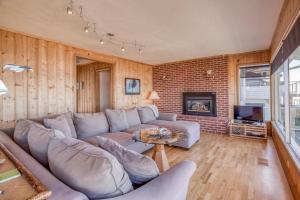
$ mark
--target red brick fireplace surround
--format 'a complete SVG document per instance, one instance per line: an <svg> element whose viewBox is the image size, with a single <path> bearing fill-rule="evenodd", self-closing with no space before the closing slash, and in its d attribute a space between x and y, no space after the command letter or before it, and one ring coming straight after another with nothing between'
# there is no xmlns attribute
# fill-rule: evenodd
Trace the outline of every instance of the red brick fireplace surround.
<svg viewBox="0 0 300 200"><path fill-rule="evenodd" d="M229 119L228 86L228 56L218 56L216 57L205 58L164 64L153 67L153 87L158 93L161 99L156 101L155 102L160 111L169 112L174 112L178 114L178 119L200 122L201 127L201 131L205 132L226 134L227 123ZM205 116L182 115L183 110L182 106L183 102L183 92L216 92L217 117ZM208 74L208 70L211 70L211 74Z"/></svg>

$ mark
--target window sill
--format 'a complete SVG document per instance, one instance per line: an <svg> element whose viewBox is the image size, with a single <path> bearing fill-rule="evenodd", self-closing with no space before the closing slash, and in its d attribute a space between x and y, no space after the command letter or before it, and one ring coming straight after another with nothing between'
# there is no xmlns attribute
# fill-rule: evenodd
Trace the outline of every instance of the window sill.
<svg viewBox="0 0 300 200"><path fill-rule="evenodd" d="M277 134L281 141L283 145L287 151L290 157L294 163L298 170L299 172L300 170L300 159L297 154L290 145L286 143L283 135L281 129L277 126L276 122L272 121L272 125L273 127L276 131L276 133L273 132L273 134Z"/></svg>

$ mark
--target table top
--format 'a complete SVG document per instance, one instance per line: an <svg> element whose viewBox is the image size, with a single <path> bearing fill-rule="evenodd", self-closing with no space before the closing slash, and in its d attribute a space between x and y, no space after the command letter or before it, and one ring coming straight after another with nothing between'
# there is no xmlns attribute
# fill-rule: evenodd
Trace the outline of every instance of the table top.
<svg viewBox="0 0 300 200"><path fill-rule="evenodd" d="M21 174L21 176L2 183L0 183L0 190L4 193L0 195L0 199L7 200L37 200L47 199L51 195L51 191L48 190L29 170L19 161L9 151L4 145L0 143L0 159L5 159L5 162L2 164L0 164L0 173L6 172L10 170L17 169Z"/></svg>
<svg viewBox="0 0 300 200"><path fill-rule="evenodd" d="M155 129L156 128L152 129L142 129L140 135L140 141L144 143L155 144L167 144L171 145L173 143L177 142L180 137L181 133L182 132L174 132L170 131L170 135L168 136L160 136L158 135L159 131L159 129Z"/></svg>

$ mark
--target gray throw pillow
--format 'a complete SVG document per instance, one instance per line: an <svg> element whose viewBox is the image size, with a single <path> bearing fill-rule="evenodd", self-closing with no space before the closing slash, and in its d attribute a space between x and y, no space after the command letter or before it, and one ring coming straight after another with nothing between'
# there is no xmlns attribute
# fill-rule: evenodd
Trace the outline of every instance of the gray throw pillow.
<svg viewBox="0 0 300 200"><path fill-rule="evenodd" d="M28 133L30 129L32 124L35 124L35 122L29 120L21 119L17 121L16 126L15 128L13 137L15 142L23 149L29 153L30 151L28 143Z"/></svg>
<svg viewBox="0 0 300 200"><path fill-rule="evenodd" d="M64 115L68 123L71 130L72 136L73 138L77 138L77 134L75 128L73 120L73 114L70 110L69 112L67 112L61 115Z"/></svg>
<svg viewBox="0 0 300 200"><path fill-rule="evenodd" d="M62 131L52 129L48 129L39 124L32 124L28 133L28 142L31 155L42 164L45 166L48 166L48 157L47 155L49 142L51 138L59 138L61 139L65 137L64 133L60 132Z"/></svg>
<svg viewBox="0 0 300 200"><path fill-rule="evenodd" d="M101 113L75 113L74 116L74 120L78 138L81 139L85 139L94 136L109 132L109 127L106 116L103 112L99 112Z"/></svg>
<svg viewBox="0 0 300 200"><path fill-rule="evenodd" d="M155 114L154 114L153 110L149 107L142 107L138 109L138 112L142 123L145 124L143 123L148 123L153 121L156 120Z"/></svg>
<svg viewBox="0 0 300 200"><path fill-rule="evenodd" d="M110 130L110 132L116 132L124 130L129 128L129 127L125 111L122 109L118 109L114 110L110 109L106 109L105 111L107 118L109 122Z"/></svg>
<svg viewBox="0 0 300 200"><path fill-rule="evenodd" d="M59 131L63 132L66 137L72 137L71 129L67 121L65 116L63 115L61 115L53 119L44 119L44 123L47 128L59 130Z"/></svg>
<svg viewBox="0 0 300 200"><path fill-rule="evenodd" d="M85 142L71 138L65 138L61 140L55 139L50 140L48 152L49 167L53 174L63 182L74 189L83 193L88 196L89 199L99 199L110 198L122 195L132 190L132 184L126 172L116 158L106 151L98 147L96 147Z"/></svg>
<svg viewBox="0 0 300 200"><path fill-rule="evenodd" d="M121 163L128 174L131 181L134 183L139 185L147 182L158 176L159 176L159 170L154 160L149 157L136 152L125 148L118 143L108 138L103 138L105 137L98 136L97 139L98 146L109 152L118 159L119 162Z"/></svg>
<svg viewBox="0 0 300 200"><path fill-rule="evenodd" d="M126 109L125 111L127 120L129 127L135 126L136 125L141 124L141 121L138 113L137 108L133 108L131 109Z"/></svg>

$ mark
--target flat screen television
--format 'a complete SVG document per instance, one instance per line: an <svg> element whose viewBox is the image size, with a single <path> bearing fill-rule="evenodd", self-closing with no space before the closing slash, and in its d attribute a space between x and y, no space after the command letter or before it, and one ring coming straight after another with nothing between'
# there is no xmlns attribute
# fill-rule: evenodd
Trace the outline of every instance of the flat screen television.
<svg viewBox="0 0 300 200"><path fill-rule="evenodd" d="M261 106L234 106L234 119L241 120L257 122L263 122L263 107Z"/></svg>

